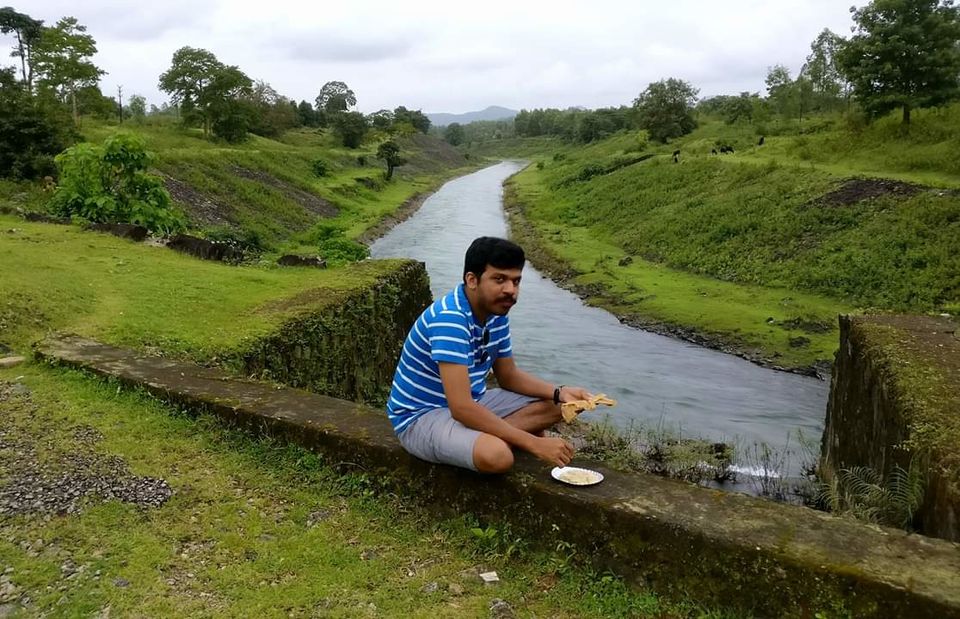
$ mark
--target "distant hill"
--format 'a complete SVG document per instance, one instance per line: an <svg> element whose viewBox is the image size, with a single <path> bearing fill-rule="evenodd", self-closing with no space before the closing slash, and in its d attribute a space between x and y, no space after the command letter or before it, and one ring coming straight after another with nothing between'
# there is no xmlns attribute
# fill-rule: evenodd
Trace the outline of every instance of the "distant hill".
<svg viewBox="0 0 960 619"><path fill-rule="evenodd" d="M465 124L476 121L505 120L509 120L516 116L518 111L498 106L489 106L483 110L464 113L460 114L444 113L428 113L427 115L434 126L442 127L455 122Z"/></svg>

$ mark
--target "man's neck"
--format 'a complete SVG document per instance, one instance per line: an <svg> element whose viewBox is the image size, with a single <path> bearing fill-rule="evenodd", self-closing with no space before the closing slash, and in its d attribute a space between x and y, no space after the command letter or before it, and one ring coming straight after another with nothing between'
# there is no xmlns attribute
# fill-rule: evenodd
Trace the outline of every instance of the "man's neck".
<svg viewBox="0 0 960 619"><path fill-rule="evenodd" d="M490 314L479 307L479 296L478 291L471 290L465 284L464 287L465 295L470 306L475 321L481 326L485 325L488 318Z"/></svg>

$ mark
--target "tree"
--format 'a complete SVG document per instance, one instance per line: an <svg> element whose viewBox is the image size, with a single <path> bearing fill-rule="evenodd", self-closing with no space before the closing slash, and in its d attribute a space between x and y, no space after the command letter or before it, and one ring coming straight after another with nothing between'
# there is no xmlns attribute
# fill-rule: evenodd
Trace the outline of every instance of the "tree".
<svg viewBox="0 0 960 619"><path fill-rule="evenodd" d="M651 138L664 143L669 139L690 133L697 125L692 112L698 90L687 82L673 78L649 84L646 90L635 99L634 106L637 112L640 127L647 130Z"/></svg>
<svg viewBox="0 0 960 619"><path fill-rule="evenodd" d="M224 65L208 50L184 47L174 52L171 68L160 76L159 85L160 89L170 94L173 103L180 107L184 121L188 124L198 124L203 128L204 136L209 136L214 123L219 120L221 131L230 126L228 132L234 139L239 128L246 132L246 125L243 120L242 107L235 100L250 91L253 82L238 67Z"/></svg>
<svg viewBox="0 0 960 619"><path fill-rule="evenodd" d="M266 137L275 137L300 124L299 112L295 103L275 91L268 83L258 80L254 84L246 98L250 106L250 132Z"/></svg>
<svg viewBox="0 0 960 619"><path fill-rule="evenodd" d="M18 84L13 68L0 69L0 177L19 179L31 179L55 174L54 157L75 138L67 112L56 101L49 105L44 101L34 98Z"/></svg>
<svg viewBox="0 0 960 619"><path fill-rule="evenodd" d="M101 76L107 73L94 65L90 59L97 53L96 43L92 36L86 33L86 27L79 24L75 17L63 17L51 28L43 28L39 42L35 46L33 54L38 88L51 90L63 102L70 100L75 124L79 124L79 112L76 95L79 89L97 85Z"/></svg>
<svg viewBox="0 0 960 619"><path fill-rule="evenodd" d="M316 99L316 108L324 112L326 115L331 116L341 112L345 112L355 105L357 101L355 94L344 82L336 81L330 81L323 85Z"/></svg>
<svg viewBox="0 0 960 619"><path fill-rule="evenodd" d="M464 131L463 126L458 123L453 122L444 129L444 139L450 144L454 146L460 145L464 139Z"/></svg>
<svg viewBox="0 0 960 619"><path fill-rule="evenodd" d="M779 64L769 68L765 81L767 88L768 98L773 107L782 118L790 118L798 108L798 103L794 81L788 68Z"/></svg>
<svg viewBox="0 0 960 619"><path fill-rule="evenodd" d="M136 122L143 122L146 115L146 98L140 95L134 94L130 98L128 106L129 114Z"/></svg>
<svg viewBox="0 0 960 619"><path fill-rule="evenodd" d="M78 144L57 156L56 160L60 173L59 185L50 202L53 211L63 216L78 216L89 221L131 223L142 225L155 232L169 233L181 230L186 226L183 217L173 209L170 196L159 177L146 173L153 157L146 151L142 136L120 133L107 138L102 146L85 143Z"/></svg>
<svg viewBox="0 0 960 619"><path fill-rule="evenodd" d="M366 119L362 113L358 112L339 112L332 117L333 130L340 136L343 145L349 148L357 148L361 143L366 133L368 127Z"/></svg>
<svg viewBox="0 0 960 619"><path fill-rule="evenodd" d="M410 110L403 106L399 106L393 111L394 121L394 125L398 127L404 124L408 124L418 131L425 134L428 132L431 124L429 118L419 110Z"/></svg>
<svg viewBox="0 0 960 619"><path fill-rule="evenodd" d="M391 127L394 121L393 113L389 110L385 109L381 109L369 115L368 119L371 125L372 126L377 129L386 131Z"/></svg>
<svg viewBox="0 0 960 619"><path fill-rule="evenodd" d="M815 107L819 109L828 109L834 106L841 98L847 87L837 65L837 55L844 42L843 38L828 29L824 29L811 44L811 54L807 56L802 72L809 80Z"/></svg>
<svg viewBox="0 0 960 619"><path fill-rule="evenodd" d="M33 61L33 51L41 36L43 20L36 20L25 14L17 12L12 7L2 7L0 11L0 33L5 34L15 33L17 41L16 46L11 56L20 59L22 75L22 80L28 92L32 92L34 68Z"/></svg>
<svg viewBox="0 0 960 619"><path fill-rule="evenodd" d="M318 126L319 120L313 106L308 102L303 100L297 105L297 110L301 126L314 127Z"/></svg>
<svg viewBox="0 0 960 619"><path fill-rule="evenodd" d="M874 0L860 9L851 8L855 25L854 36L842 46L837 57L839 68L851 84L855 96L870 116L877 116L902 107L902 123L909 126L911 110L915 108L940 105L957 98L960 90L960 11L951 0Z"/></svg>
<svg viewBox="0 0 960 619"><path fill-rule="evenodd" d="M386 178L387 181L391 180L395 168L405 164L406 160L400 156L400 148L398 144L391 139L380 144L377 151L377 157L385 161L387 167Z"/></svg>

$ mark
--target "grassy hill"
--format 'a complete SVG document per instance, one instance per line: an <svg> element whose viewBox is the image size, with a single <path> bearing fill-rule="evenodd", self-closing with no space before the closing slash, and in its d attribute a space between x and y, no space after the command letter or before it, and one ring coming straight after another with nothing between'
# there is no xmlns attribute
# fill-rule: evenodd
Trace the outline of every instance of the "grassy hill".
<svg viewBox="0 0 960 619"><path fill-rule="evenodd" d="M355 238L415 196L433 190L443 181L467 169L470 162L440 139L416 133L398 139L407 164L397 169L391 183L383 180L384 165L375 155L378 142L387 137L373 132L359 149L345 149L332 134L311 129L293 130L274 140L252 135L244 142L236 145L203 139L199 130L182 128L168 123L115 125L87 119L82 130L85 140L99 142L117 130L143 134L149 148L156 156L155 169L161 176L176 205L184 211L197 232L232 236L255 242L267 250L316 252L316 241L331 228L343 231L348 238ZM36 185L0 183L0 203L17 205L40 211L47 197ZM328 172L323 177L314 173L314 161L323 161Z"/></svg>
<svg viewBox="0 0 960 619"><path fill-rule="evenodd" d="M642 144L635 135L620 135L579 148L556 144L542 148L536 162L512 180L509 193L514 213L526 226L521 233L526 241L541 244L546 255L574 271L573 285L587 291L594 301L638 322L666 325L666 330L681 328L781 364L796 366L831 358L836 344L835 314L860 309L952 313L960 310L960 156L952 146L958 143L960 107L918 115L908 135L890 117L866 127L851 127L834 118L808 120L804 126L772 127L779 135L767 135L761 147L754 128L706 121L693 134L668 145ZM721 144L734 146L734 155L715 155L710 152ZM670 154L679 148L680 163L674 163Z"/></svg>

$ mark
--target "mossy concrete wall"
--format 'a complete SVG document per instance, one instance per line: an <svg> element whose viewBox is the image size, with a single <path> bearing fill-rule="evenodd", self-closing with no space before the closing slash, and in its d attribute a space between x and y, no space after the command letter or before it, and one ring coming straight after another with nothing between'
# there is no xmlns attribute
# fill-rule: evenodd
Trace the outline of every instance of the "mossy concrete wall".
<svg viewBox="0 0 960 619"><path fill-rule="evenodd" d="M403 343L409 329L420 314L432 301L427 272L422 262L407 261L395 271L366 288L349 291L333 302L326 298L318 310L306 310L286 322L273 334L258 340L226 363L229 368L253 376L307 389L322 394L377 405L385 403Z"/></svg>
<svg viewBox="0 0 960 619"><path fill-rule="evenodd" d="M821 453L820 475L828 481L841 469L865 465L886 476L895 465L906 468L917 458L925 473L925 492L916 523L923 534L960 541L960 342L955 321L947 317L886 315L878 316L840 317L840 347L834 367Z"/></svg>
<svg viewBox="0 0 960 619"><path fill-rule="evenodd" d="M672 597L689 598L763 617L855 616L860 617L960 617L960 552L956 544L861 523L808 509L710 489L648 475L622 473L582 459L576 463L603 471L607 479L598 486L583 488L564 486L550 479L548 466L520 453L515 470L508 475L484 476L447 466L435 466L413 458L400 447L383 412L346 401L254 381L232 380L221 371L166 359L145 358L128 351L77 338L63 338L42 343L36 348L39 358L82 369L132 385L191 410L210 412L241 427L303 445L354 471L360 468L383 489L442 512L472 512L543 547L557 548L558 543L632 583Z"/></svg>

